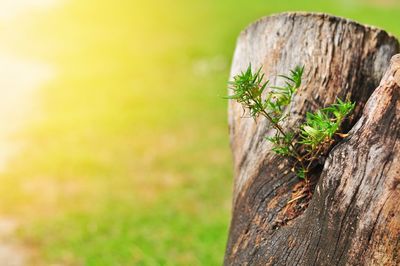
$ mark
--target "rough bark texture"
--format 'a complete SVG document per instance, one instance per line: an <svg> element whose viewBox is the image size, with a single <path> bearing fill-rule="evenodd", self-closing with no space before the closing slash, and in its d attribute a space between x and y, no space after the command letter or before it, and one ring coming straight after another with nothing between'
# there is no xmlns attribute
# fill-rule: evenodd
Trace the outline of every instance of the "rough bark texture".
<svg viewBox="0 0 400 266"><path fill-rule="evenodd" d="M312 111L334 102L336 97L343 99L348 98L356 102L356 110L345 126L352 134L334 147L326 161L309 206L303 214L278 229L274 228L274 222L282 213L291 195L291 191L298 181L291 169L290 163L271 152L271 145L263 137L274 134L263 117L256 121L242 117L243 111L240 105L232 101L229 105L229 119L231 142L234 160L235 179L233 203L233 213L225 259L225 265L400 265L400 205L395 203L400 197L400 56L393 57L391 66L382 79L392 56L399 52L399 42L383 30L361 25L348 20L321 14L288 13L264 18L249 26L239 37L231 71L231 78L251 64L255 69L263 64L263 70L273 84L280 84L275 74L286 73L296 65L305 65L303 84L295 97L290 111L291 115L284 128L292 128L302 120L306 111Z"/></svg>

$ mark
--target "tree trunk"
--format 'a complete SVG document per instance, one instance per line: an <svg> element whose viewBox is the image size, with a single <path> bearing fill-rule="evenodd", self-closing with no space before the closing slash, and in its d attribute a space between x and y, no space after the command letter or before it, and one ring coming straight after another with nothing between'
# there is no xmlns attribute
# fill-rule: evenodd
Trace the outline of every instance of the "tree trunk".
<svg viewBox="0 0 400 266"><path fill-rule="evenodd" d="M330 152L324 164L314 173L318 178L313 195L304 212L281 223L286 207L299 180L291 169L291 163L271 151L271 145L264 136L272 136L273 130L269 129L267 120L262 117L256 120L244 118L242 107L234 101L229 102L229 123L235 175L232 218L225 260L225 265L400 265L400 205L396 203L400 198L400 55L394 56L389 68L390 58L399 52L399 42L383 30L361 25L352 21L321 14L289 13L264 18L249 26L239 37L231 71L231 77L245 70L250 62L254 70L263 65L263 71L272 84L280 84L276 74L286 73L297 65L305 65L303 84L294 98L290 112L290 117L283 126L286 131L302 122L307 111L314 111L334 102L336 98L349 99L357 104L353 115L345 122L344 130L350 130L350 135L338 143Z"/></svg>

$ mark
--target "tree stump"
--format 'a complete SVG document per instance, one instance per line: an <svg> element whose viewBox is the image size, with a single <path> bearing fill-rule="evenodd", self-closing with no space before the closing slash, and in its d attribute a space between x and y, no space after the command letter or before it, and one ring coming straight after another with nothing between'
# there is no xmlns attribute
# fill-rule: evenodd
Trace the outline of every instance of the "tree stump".
<svg viewBox="0 0 400 266"><path fill-rule="evenodd" d="M317 174L319 178L311 200L303 213L281 226L276 227L276 221L281 217L295 187L299 180L293 172L289 162L271 151L272 145L264 138L273 134L263 116L256 120L243 118L243 108L234 101L229 101L229 119L231 146L233 153L235 178L234 183L232 220L224 263L228 265L400 265L400 205L396 203L400 198L400 55L394 56L400 50L398 40L382 30L344 19L323 14L287 13L263 18L251 25L241 33L237 43L231 71L231 78L247 68L250 62L254 70L261 66L272 84L281 85L277 74L286 73L297 65L305 65L303 84L293 100L289 118L283 126L286 130L294 127L304 120L305 113L327 106L339 98L356 102L355 112L344 124L345 130L350 130L350 135L335 146Z"/></svg>

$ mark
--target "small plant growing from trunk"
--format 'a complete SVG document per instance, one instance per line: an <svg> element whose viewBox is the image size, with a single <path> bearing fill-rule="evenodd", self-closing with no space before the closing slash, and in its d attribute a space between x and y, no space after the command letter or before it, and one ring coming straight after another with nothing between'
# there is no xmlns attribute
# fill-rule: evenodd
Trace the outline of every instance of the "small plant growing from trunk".
<svg viewBox="0 0 400 266"><path fill-rule="evenodd" d="M284 86L269 86L269 80L264 81L264 75L259 67L258 71L253 72L250 64L246 71L235 76L229 84L232 94L226 98L239 102L251 117L255 119L260 116L264 117L269 121L271 126L275 129L275 134L271 137L265 138L273 144L272 150L277 154L290 159L293 164L292 170L296 173L297 177L303 180L306 185L297 193L292 198L288 203L291 203L299 199L307 197L311 198L310 179L310 172L326 155L329 150L335 142L335 135L339 137L344 137L348 135L339 133L340 127L345 118L351 113L354 108L355 104L348 101L344 101L337 99L336 103L321 109L313 113L307 112L304 123L300 124L297 128L287 131L283 130L282 123L288 118L289 114L287 109L290 105L294 96L301 85L304 68L299 66L290 71L289 75L279 75L284 81Z"/></svg>

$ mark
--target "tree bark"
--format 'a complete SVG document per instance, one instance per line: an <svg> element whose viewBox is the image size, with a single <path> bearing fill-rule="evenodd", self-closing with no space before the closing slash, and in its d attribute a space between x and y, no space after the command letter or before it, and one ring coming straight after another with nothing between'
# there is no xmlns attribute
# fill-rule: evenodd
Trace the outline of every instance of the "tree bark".
<svg viewBox="0 0 400 266"><path fill-rule="evenodd" d="M350 135L333 147L322 168L315 174L319 176L313 196L306 209L301 215L277 227L276 222L281 218L294 189L299 180L291 169L291 163L271 151L271 145L264 136L272 136L273 130L269 129L267 120L262 117L256 120L243 118L242 106L232 100L229 104L229 122L235 174L233 200L233 212L224 265L400 265L400 206L397 202L400 196L400 55L394 56L400 50L398 40L381 29L361 25L355 22L322 14L286 13L260 19L242 32L238 40L231 71L231 77L245 70L250 62L254 70L263 65L263 71L272 84L280 84L277 74L286 73L297 65L305 65L303 83L292 103L290 117L283 126L286 131L302 122L307 111L314 111L334 102L336 98L349 99L357 104L353 115L345 122L344 130L350 130ZM393 55L392 62L389 68L390 59Z"/></svg>

